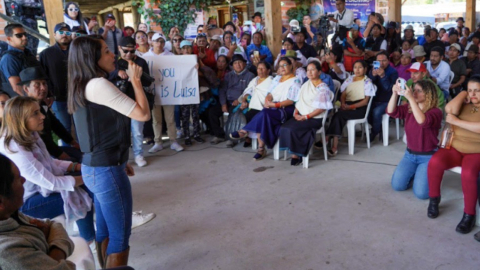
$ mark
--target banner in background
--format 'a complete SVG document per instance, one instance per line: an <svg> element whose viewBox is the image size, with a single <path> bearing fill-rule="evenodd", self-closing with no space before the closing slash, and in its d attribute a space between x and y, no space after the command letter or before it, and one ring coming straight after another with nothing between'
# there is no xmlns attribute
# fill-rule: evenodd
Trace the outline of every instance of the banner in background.
<svg viewBox="0 0 480 270"><path fill-rule="evenodd" d="M363 22L367 22L368 20L368 16L369 16L371 12L375 12L376 2L375 0L346 0L346 8L352 10L354 14L354 18L359 18ZM334 13L337 9L336 10L335 0L324 0L323 5L324 3L325 14Z"/></svg>
<svg viewBox="0 0 480 270"><path fill-rule="evenodd" d="M194 23L188 24L186 29L185 30L184 35L185 39L193 40L194 39L197 37L197 29L199 25L204 25L204 15L203 10L202 10L195 12L196 14L196 18Z"/></svg>
<svg viewBox="0 0 480 270"><path fill-rule="evenodd" d="M199 104L200 98L198 79L198 70L196 69L197 61L197 55L191 55L177 56L172 55L168 56L149 56L143 55L142 57L147 61L151 76L155 78L153 85L156 94L155 99L155 104L168 105L176 105Z"/></svg>

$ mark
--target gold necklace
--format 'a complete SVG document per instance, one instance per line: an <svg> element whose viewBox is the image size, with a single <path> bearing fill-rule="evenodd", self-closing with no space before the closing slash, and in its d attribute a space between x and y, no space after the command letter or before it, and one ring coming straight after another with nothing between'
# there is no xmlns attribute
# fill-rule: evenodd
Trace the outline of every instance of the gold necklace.
<svg viewBox="0 0 480 270"><path fill-rule="evenodd" d="M472 104L472 106L471 113L474 114L472 113L477 113L479 111L479 107L476 107L476 106Z"/></svg>

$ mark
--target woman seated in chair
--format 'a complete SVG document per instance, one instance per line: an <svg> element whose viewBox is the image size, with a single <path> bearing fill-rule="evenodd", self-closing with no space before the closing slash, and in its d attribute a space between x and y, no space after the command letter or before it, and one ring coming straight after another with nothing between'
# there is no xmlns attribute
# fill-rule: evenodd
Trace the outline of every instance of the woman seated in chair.
<svg viewBox="0 0 480 270"><path fill-rule="evenodd" d="M372 81L365 75L367 71L367 66L366 62L362 60L358 60L353 64L354 75L346 79L341 88L342 95L341 96L341 106L338 112L335 113L332 118L329 126L326 132L327 135L326 140L328 142L330 137L333 137L333 142L331 147L328 151L329 156L335 156L338 152L338 141L342 134L343 129L347 123L348 120L364 118L366 113L369 100L375 96L375 90ZM316 147L321 148L323 143L317 141Z"/></svg>
<svg viewBox="0 0 480 270"><path fill-rule="evenodd" d="M295 105L294 117L281 126L279 139L280 141L280 150L289 150L292 154L291 165L296 166L302 163L302 157L307 156L315 141L316 131L322 127L322 118L326 117L325 112L333 108L332 102L334 95L330 90L327 84L323 83L319 77L321 70L321 64L313 60L307 67L307 76L309 80L301 87L298 99Z"/></svg>
<svg viewBox="0 0 480 270"><path fill-rule="evenodd" d="M230 137L237 140L245 137L248 135L252 138L258 138L258 152L254 155L254 160L261 160L266 156L267 152L265 146L273 148L278 138L280 126L291 118L295 109L293 104L297 101L301 84L298 78L296 78L292 61L288 58L282 57L279 63L278 75L273 81L264 103L264 109L255 116L243 129L231 133Z"/></svg>
<svg viewBox="0 0 480 270"><path fill-rule="evenodd" d="M3 123L0 132L0 152L13 161L19 169L21 174L26 180L25 184L24 203L20 210L24 214L37 218L52 218L64 214L64 198L61 192L66 191L73 191L80 186L89 192L84 185L82 177L65 175L66 172L77 173L81 171L81 164L51 158L44 143L38 133L43 130L43 122L45 117L40 111L40 106L34 98L18 96L8 101L5 107ZM87 214L85 218L76 221L82 238L89 242L93 241L95 234L93 219L93 207Z"/></svg>
<svg viewBox="0 0 480 270"><path fill-rule="evenodd" d="M463 234L469 233L475 225L475 220L477 196L477 180L479 176L480 166L480 77L474 76L468 81L468 91L462 91L451 101L445 106L446 118L446 123L450 124L453 130L453 139L448 143L445 148L440 148L432 157L428 165L428 173L429 193L430 201L427 214L429 218L436 218L439 214L439 205L441 198L440 189L444 171L461 165L461 180L464 197L464 213L460 223L456 226L456 231ZM480 242L480 233L476 233L475 238Z"/></svg>
<svg viewBox="0 0 480 270"><path fill-rule="evenodd" d="M238 99L241 104L240 109L243 110L249 108L245 115L246 123L249 123L257 113L259 113L264 107L265 99L270 89L272 81L272 77L270 76L271 68L270 64L261 60L257 65L257 72L258 76L252 80L244 91L242 95ZM249 147L251 144L251 139L247 137L245 139L244 147Z"/></svg>
<svg viewBox="0 0 480 270"><path fill-rule="evenodd" d="M438 97L436 88L434 83L428 80L420 80L415 85L413 90L406 86L406 90L402 90L399 84L394 85L391 98L388 104L386 111L390 117L404 119L405 123L405 131L407 135L407 148L403 158L398 165L392 177L391 184L393 189L397 191L404 191L413 185L413 191L416 197L420 199L428 199L428 184L427 169L430 159L437 149L439 132L443 115L442 111L438 107ZM408 101L408 104L397 106L398 99L399 95L403 95Z"/></svg>

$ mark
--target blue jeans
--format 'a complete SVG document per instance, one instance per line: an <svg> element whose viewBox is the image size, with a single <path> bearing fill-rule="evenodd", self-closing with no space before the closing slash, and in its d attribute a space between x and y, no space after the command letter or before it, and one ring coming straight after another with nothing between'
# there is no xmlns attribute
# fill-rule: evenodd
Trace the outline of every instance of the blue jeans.
<svg viewBox="0 0 480 270"><path fill-rule="evenodd" d="M372 140L380 133L382 125L382 115L386 113L385 111L387 107L388 103L389 102L372 102L371 110L370 114L369 121L372 126L370 140Z"/></svg>
<svg viewBox="0 0 480 270"><path fill-rule="evenodd" d="M429 192L427 171L428 165L432 155L414 155L405 150L405 155L398 165L392 177L391 184L393 189L397 191L404 191L413 186L413 191L416 197L420 199L429 199Z"/></svg>
<svg viewBox="0 0 480 270"><path fill-rule="evenodd" d="M138 121L131 119L131 128L132 138L133 152L135 157L139 155L143 155L143 150L142 146L143 142L143 130L145 122Z"/></svg>
<svg viewBox="0 0 480 270"><path fill-rule="evenodd" d="M109 242L106 254L119 253L129 248L129 238L131 233L132 219L132 194L130 182L125 170L126 162L121 165L105 167L92 167L82 164L82 175L85 185L93 192L95 205L97 230L96 241L101 242L109 237Z"/></svg>
<svg viewBox="0 0 480 270"><path fill-rule="evenodd" d="M48 197L44 197L38 193L27 199L23 205L19 210L26 215L36 218L47 218L51 219L64 214L64 202L62 198L60 193L51 193ZM93 206L85 218L76 221L78 228L79 228L80 236L88 242L92 241L95 237L95 232L93 216ZM91 192L86 188L83 188L88 192L91 197L93 196Z"/></svg>
<svg viewBox="0 0 480 270"><path fill-rule="evenodd" d="M58 101L54 101L51 107L51 108L54 113L56 117L62 124L69 133L71 133L72 120L71 116L68 112L68 109L67 102ZM68 144L62 141L63 146L68 145Z"/></svg>

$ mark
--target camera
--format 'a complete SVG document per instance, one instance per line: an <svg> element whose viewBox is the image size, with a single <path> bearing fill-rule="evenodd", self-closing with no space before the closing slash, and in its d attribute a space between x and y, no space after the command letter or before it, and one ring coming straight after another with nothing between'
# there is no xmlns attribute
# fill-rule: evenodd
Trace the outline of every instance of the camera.
<svg viewBox="0 0 480 270"><path fill-rule="evenodd" d="M296 33L300 32L300 27L298 26L292 26L291 29L292 32Z"/></svg>

